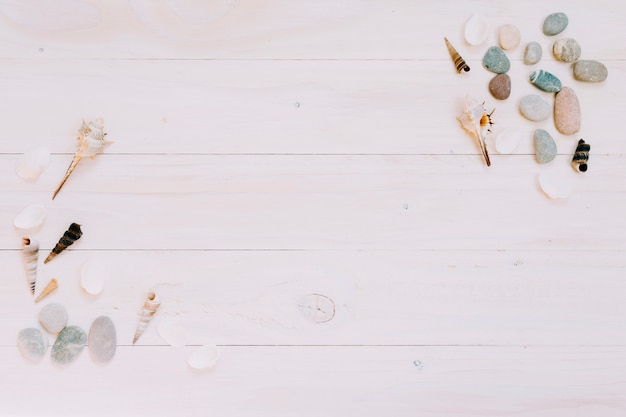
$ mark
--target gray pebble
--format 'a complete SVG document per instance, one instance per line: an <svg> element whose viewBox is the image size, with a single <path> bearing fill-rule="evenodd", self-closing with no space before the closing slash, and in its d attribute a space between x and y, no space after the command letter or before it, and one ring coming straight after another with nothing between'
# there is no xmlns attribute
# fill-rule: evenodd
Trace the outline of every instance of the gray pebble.
<svg viewBox="0 0 626 417"><path fill-rule="evenodd" d="M597 61L591 60L581 60L573 63L573 74L575 79L580 81L591 82L601 82L605 80L608 75L608 71L605 65Z"/></svg>
<svg viewBox="0 0 626 417"><path fill-rule="evenodd" d="M574 62L580 58L581 54L581 48L578 42L571 38L564 38L556 41L553 45L553 53L556 58L561 61L566 62Z"/></svg>
<svg viewBox="0 0 626 417"><path fill-rule="evenodd" d="M552 106L538 95L532 95L525 96L520 100L519 109L521 114L528 119L532 121L542 121L547 119L551 115L552 111Z"/></svg>
<svg viewBox="0 0 626 417"><path fill-rule="evenodd" d="M110 361L114 357L116 350L116 330L114 324L110 318L106 316L100 316L92 323L88 337L88 346L91 357L96 362L102 363Z"/></svg>
<svg viewBox="0 0 626 417"><path fill-rule="evenodd" d="M557 152L557 148L556 144L554 140L548 132L542 129L537 129L534 133L534 137L535 157L538 163L544 164L549 162L553 160L556 156Z"/></svg>
<svg viewBox="0 0 626 417"><path fill-rule="evenodd" d="M52 334L58 333L67 325L68 319L68 313L64 306L57 303L53 303L44 307L39 314L39 322L46 331Z"/></svg>
<svg viewBox="0 0 626 417"><path fill-rule="evenodd" d="M526 45L523 58L524 64L529 65L533 65L537 63L541 60L542 54L542 47L538 42L532 41Z"/></svg>
<svg viewBox="0 0 626 417"><path fill-rule="evenodd" d="M18 333L17 344L18 349L25 358L36 361L43 357L49 345L48 340L38 328L27 328L22 330Z"/></svg>
<svg viewBox="0 0 626 417"><path fill-rule="evenodd" d="M549 36L553 36L558 34L562 32L567 27L568 23L568 18L566 14L561 12L557 12L549 15L544 21L542 30L545 35Z"/></svg>
<svg viewBox="0 0 626 417"><path fill-rule="evenodd" d="M87 340L87 336L84 330L76 326L67 326L59 334L52 348L51 356L53 361L60 364L66 364L75 360L81 353Z"/></svg>

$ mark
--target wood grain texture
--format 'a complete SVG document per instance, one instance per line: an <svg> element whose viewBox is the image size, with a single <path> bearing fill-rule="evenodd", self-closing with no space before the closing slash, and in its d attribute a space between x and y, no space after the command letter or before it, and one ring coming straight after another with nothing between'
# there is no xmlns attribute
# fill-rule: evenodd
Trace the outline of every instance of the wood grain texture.
<svg viewBox="0 0 626 417"><path fill-rule="evenodd" d="M126 415L349 416L622 416L626 413L625 258L626 175L621 124L626 108L626 50L622 41L626 9L614 2L543 2L359 0L305 2L224 0L192 1L0 0L0 275L0 366L3 370L2 413L9 415ZM19 330L36 326L41 306L55 301L67 306L70 323L87 329L99 315L109 315L117 326L117 355L109 365L96 365L86 349L74 364L58 368L48 355L39 363L28 363L15 348ZM540 67L554 73L579 96L583 115L581 132L571 136L557 135L552 117L538 124L525 120L518 111L519 99L531 93L554 102L528 82L529 74ZM24 235L40 240L43 259L72 221L82 224L83 237L49 264L39 266L39 287L55 276L60 288L40 305L32 302L21 260L20 243ZM486 87L493 75L480 67L486 47L496 43L498 25L512 22L522 31L522 45L510 52L513 92L507 101L493 100ZM95 159L82 161L54 202L51 197L71 160L81 119L103 117L111 146ZM574 81L569 64L557 62L550 52L554 39L567 36L580 41L584 59L600 59L610 71L606 83L592 84ZM487 169L474 140L463 132L457 120L467 94L485 102L495 121L487 141L493 164ZM49 166L36 181L24 181L15 175L15 162L23 152L43 145L52 152ZM550 200L538 186L538 175L550 171L564 173L574 189L566 200ZM558 157L547 166L535 163L531 135L536 128L547 129L557 141ZM147 290L158 290L163 305L136 345L130 344ZM491 27L488 42L471 47L462 40L463 22L474 12L482 12ZM203 344L217 344L223 356L214 371L193 372L185 360ZM13 218L28 204L44 204L48 214L42 227L26 231L13 228ZM107 282L102 295L90 296L80 288L81 269L88 262L98 262ZM188 332L184 348L172 348L159 336L158 325L169 320L182 324ZM563 34L551 39L541 33L542 18L555 11L566 11L571 23ZM525 137L511 156L495 153L495 137L508 127L522 131ZM569 164L579 137L592 144L588 173L578 175ZM442 37L449 37L473 70L457 76ZM523 46L532 39L542 44L544 56L539 66L522 65Z"/></svg>

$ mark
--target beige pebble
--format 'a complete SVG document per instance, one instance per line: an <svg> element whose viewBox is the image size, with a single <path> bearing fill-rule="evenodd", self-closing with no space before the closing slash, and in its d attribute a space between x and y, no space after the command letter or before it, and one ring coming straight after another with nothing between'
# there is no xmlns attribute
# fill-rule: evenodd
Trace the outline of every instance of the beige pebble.
<svg viewBox="0 0 626 417"><path fill-rule="evenodd" d="M499 27L498 38L499 44L503 50L507 50L514 49L520 44L521 40L521 34L518 28L511 24L506 24Z"/></svg>
<svg viewBox="0 0 626 417"><path fill-rule="evenodd" d="M580 130L581 122L581 112L578 98L572 89L568 87L563 87L557 94L556 92L554 107L554 120L556 129L561 133L565 135L571 135L576 133Z"/></svg>

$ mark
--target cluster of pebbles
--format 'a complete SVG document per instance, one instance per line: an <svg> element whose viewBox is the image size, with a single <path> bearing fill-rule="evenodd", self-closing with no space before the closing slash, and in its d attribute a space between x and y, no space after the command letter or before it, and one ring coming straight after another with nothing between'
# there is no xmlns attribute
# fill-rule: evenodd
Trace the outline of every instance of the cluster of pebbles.
<svg viewBox="0 0 626 417"><path fill-rule="evenodd" d="M571 87L565 86L557 76L541 68L530 73L529 81L542 92L523 96L519 102L519 110L522 116L531 122L541 122L553 116L555 129L562 135L571 136L579 132L581 124L581 110L577 95ZM511 93L511 79L507 73L510 69L511 63L505 51L518 47L521 42L521 33L515 25L505 24L498 28L498 45L490 47L483 57L482 63L484 68L496 74L488 86L491 95L498 100L507 100ZM582 50L578 42L572 38L559 38L552 44L552 54L558 61L571 64L573 79L583 82L596 83L606 80L608 71L605 65L595 60L581 60ZM550 162L557 156L557 144L549 131L542 129L536 129L533 134L536 161L542 165ZM479 45L486 41L488 30L486 21L479 15L475 14L466 22L464 32L465 40L472 45ZM500 153L512 153L525 135L517 129L507 128L500 132L496 139L496 150ZM545 36L551 37L561 34L568 26L569 20L565 12L551 13L543 22L542 31ZM575 150L571 165L578 172L586 172L590 146L581 139L572 149ZM523 61L525 65L534 65L540 63L543 53L541 45L538 41L530 41L524 48ZM540 184L548 196L554 198L564 198L566 193L561 191L553 192L551 186L543 187L543 183L549 183L540 179ZM563 189L569 188L564 184Z"/></svg>

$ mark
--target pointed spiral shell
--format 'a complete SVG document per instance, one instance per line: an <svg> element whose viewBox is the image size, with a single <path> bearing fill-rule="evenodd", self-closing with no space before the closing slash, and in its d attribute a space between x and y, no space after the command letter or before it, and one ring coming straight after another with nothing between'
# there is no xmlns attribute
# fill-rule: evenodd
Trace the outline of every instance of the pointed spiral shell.
<svg viewBox="0 0 626 417"><path fill-rule="evenodd" d="M34 296L36 284L37 276L38 253L39 249L39 243L36 241L25 236L22 240L22 252L24 264L26 272L26 278L32 295Z"/></svg>
<svg viewBox="0 0 626 417"><path fill-rule="evenodd" d="M448 39L444 37L444 40L446 44L447 48L456 68L457 73L465 72L469 72L470 68L453 45L449 41Z"/></svg>
<svg viewBox="0 0 626 417"><path fill-rule="evenodd" d="M80 228L81 225L76 223L72 223L68 229L60 239L46 259L43 263L47 263L53 259L64 250L71 245L82 236L82 232Z"/></svg>
<svg viewBox="0 0 626 417"><path fill-rule="evenodd" d="M589 157L590 145L586 143L583 139L580 139L577 145L572 161L572 166L576 171L581 172L586 172L588 167L587 164Z"/></svg>
<svg viewBox="0 0 626 417"><path fill-rule="evenodd" d="M36 303L40 301L49 295L53 292L58 288L58 283L56 279L52 278L51 280L41 292L37 297L35 300Z"/></svg>
<svg viewBox="0 0 626 417"><path fill-rule="evenodd" d="M157 310L161 304L161 300L155 292L151 291L147 294L147 298L141 311L138 313L140 317L132 343L135 344L136 342L143 333L152 319Z"/></svg>

